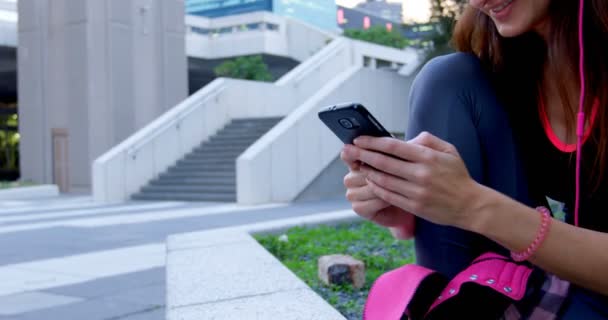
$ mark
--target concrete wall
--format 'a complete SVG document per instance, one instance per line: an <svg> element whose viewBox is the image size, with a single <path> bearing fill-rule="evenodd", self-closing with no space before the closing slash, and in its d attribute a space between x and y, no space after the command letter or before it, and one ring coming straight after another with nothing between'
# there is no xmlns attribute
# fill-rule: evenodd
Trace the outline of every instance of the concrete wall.
<svg viewBox="0 0 608 320"><path fill-rule="evenodd" d="M330 163L331 164L320 173L306 189L299 194L295 201L299 202L314 201L329 199L344 199L345 197L346 189L343 183L344 176L348 173L348 168L341 159L338 157Z"/></svg>
<svg viewBox="0 0 608 320"><path fill-rule="evenodd" d="M256 54L267 54L292 58L299 61L303 61L310 57L323 48L330 41L337 35L294 19L280 17L267 12L254 12L245 14L216 18L208 18L190 15L186 16L187 38L187 53L189 57L208 59L214 59ZM245 25L259 25L255 28L240 29ZM261 22L265 27L258 27Z"/></svg>
<svg viewBox="0 0 608 320"><path fill-rule="evenodd" d="M242 204L254 204L274 202L293 202L336 158L344 144L319 121L317 114L320 109L340 102L357 101L366 106L390 132L403 132L408 118L407 97L409 93L409 79L399 75L395 72L376 70L355 65L347 69L329 82L284 119L240 156L237 161L237 192L238 202Z"/></svg>
<svg viewBox="0 0 608 320"><path fill-rule="evenodd" d="M94 159L186 97L187 93L187 71L184 34L184 2L179 0L19 0L19 44L18 55L21 146L21 162L22 178L39 183L61 183L64 191L87 191L91 188L90 165ZM53 131L60 134L53 144Z"/></svg>

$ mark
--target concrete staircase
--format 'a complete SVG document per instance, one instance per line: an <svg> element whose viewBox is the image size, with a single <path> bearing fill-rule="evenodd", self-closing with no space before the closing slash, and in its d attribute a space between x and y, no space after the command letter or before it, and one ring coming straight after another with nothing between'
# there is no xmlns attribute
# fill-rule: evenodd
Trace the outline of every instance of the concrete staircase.
<svg viewBox="0 0 608 320"><path fill-rule="evenodd" d="M141 189L139 193L132 196L133 200L199 201L236 202L236 160L247 148L279 122L281 118L253 118L251 119L235 119L207 141L203 143L157 178Z"/></svg>

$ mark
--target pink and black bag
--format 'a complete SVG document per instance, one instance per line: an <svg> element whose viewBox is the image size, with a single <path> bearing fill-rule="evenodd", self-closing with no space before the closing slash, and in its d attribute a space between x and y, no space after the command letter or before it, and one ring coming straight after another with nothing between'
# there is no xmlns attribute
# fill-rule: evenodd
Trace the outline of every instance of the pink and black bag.
<svg viewBox="0 0 608 320"><path fill-rule="evenodd" d="M437 272L417 265L407 265L384 274L376 280L370 291L364 310L363 320L393 320L410 319L414 320L457 319L505 319L509 320L524 319L554 319L568 291L568 283L545 273L527 263L520 263L495 253L486 253L474 260L468 268L461 272L452 279L448 279Z"/></svg>

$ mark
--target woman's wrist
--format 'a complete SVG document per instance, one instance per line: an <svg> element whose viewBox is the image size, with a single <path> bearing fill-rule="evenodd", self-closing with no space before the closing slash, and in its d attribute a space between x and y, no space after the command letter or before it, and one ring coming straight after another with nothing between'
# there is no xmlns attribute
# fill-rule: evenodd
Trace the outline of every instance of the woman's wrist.
<svg viewBox="0 0 608 320"><path fill-rule="evenodd" d="M492 189L479 184L479 189L473 190L478 194L471 203L470 215L469 215L465 225L461 228L484 236L495 241L512 251L519 252L526 249L535 238L541 223L541 219L537 211L522 204Z"/></svg>
<svg viewBox="0 0 608 320"><path fill-rule="evenodd" d="M491 212L496 212L496 208L500 206L501 198L499 193L492 189L473 181L472 187L468 188L470 194L467 208L465 211L464 216L457 227L473 232L484 235L489 229L489 225L491 222Z"/></svg>

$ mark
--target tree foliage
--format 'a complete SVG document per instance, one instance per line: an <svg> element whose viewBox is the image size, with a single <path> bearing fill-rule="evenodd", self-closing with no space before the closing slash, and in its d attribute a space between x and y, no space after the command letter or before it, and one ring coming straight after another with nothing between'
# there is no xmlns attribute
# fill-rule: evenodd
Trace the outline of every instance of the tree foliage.
<svg viewBox="0 0 608 320"><path fill-rule="evenodd" d="M0 170L14 170L18 169L19 144L20 136L16 129L18 125L18 119L16 114L14 115L6 116L0 115Z"/></svg>
<svg viewBox="0 0 608 320"><path fill-rule="evenodd" d="M240 79L260 81L265 81L269 82L274 80L267 66L260 55L255 56L239 57L235 59L226 61L221 64L214 69L216 76L221 77L226 77Z"/></svg>
<svg viewBox="0 0 608 320"><path fill-rule="evenodd" d="M453 28L460 14L468 2L468 0L431 0L432 8L431 22L438 23L441 27L442 31L435 40L436 44L447 44L451 37Z"/></svg>
<svg viewBox="0 0 608 320"><path fill-rule="evenodd" d="M344 36L355 39L370 42L381 45L401 49L409 45L409 41L399 33L394 31L388 31L385 27L381 26L374 26L364 30L360 29L348 29L344 31Z"/></svg>

